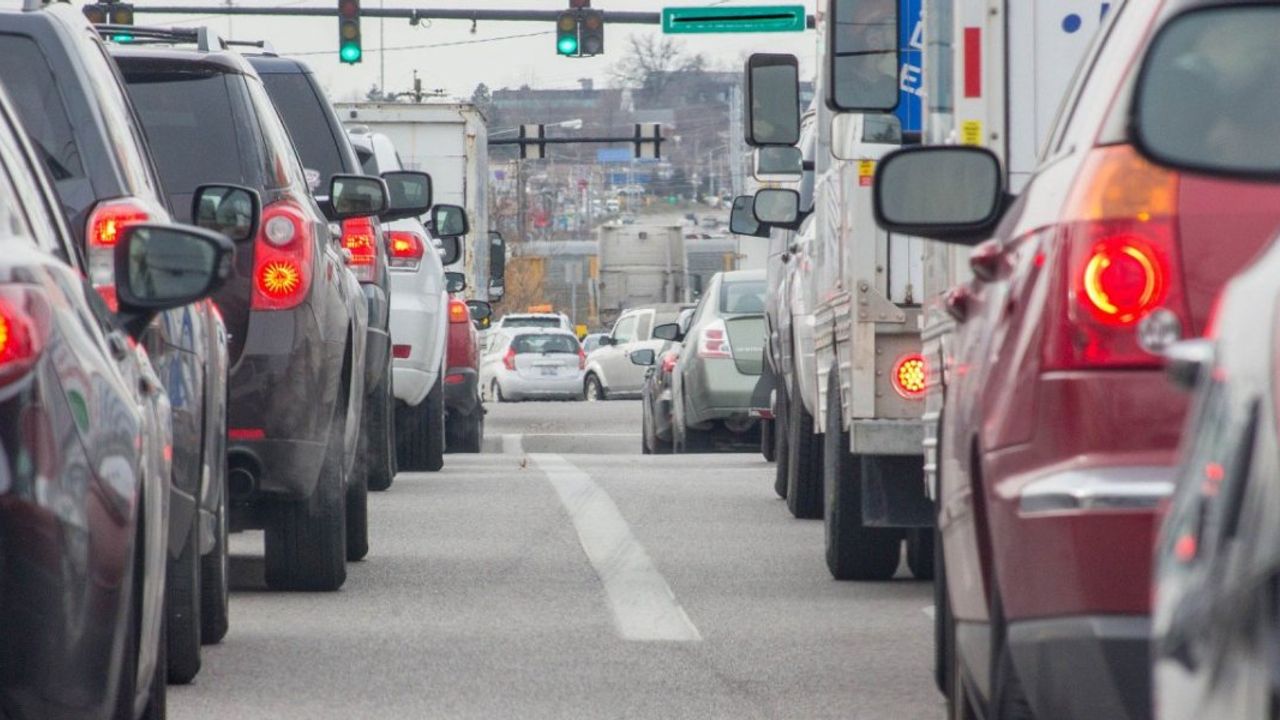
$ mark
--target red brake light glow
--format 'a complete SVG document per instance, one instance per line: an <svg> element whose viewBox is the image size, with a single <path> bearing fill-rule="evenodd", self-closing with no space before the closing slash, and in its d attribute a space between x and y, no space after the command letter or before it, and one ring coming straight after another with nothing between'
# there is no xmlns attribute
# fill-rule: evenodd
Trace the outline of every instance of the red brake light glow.
<svg viewBox="0 0 1280 720"><path fill-rule="evenodd" d="M32 286L10 286L0 287L0 386L25 375L34 365L42 352L50 318L50 310L41 291Z"/></svg>
<svg viewBox="0 0 1280 720"><path fill-rule="evenodd" d="M1088 307L1096 318L1106 324L1126 326L1134 323L1142 316L1159 306L1164 298L1164 274L1160 262L1153 251L1137 238L1115 237L1098 242L1083 270L1082 284L1083 295L1088 301Z"/></svg>
<svg viewBox="0 0 1280 720"><path fill-rule="evenodd" d="M281 310L296 307L305 298L311 284L312 241L307 220L300 209L289 199L269 205L264 211L263 227L255 247L252 306L253 310Z"/></svg>
<svg viewBox="0 0 1280 720"><path fill-rule="evenodd" d="M450 300L449 307L449 321L452 323L464 323L469 321L470 312L465 302L456 298Z"/></svg>
<svg viewBox="0 0 1280 720"><path fill-rule="evenodd" d="M912 399L920 397L924 394L926 387L926 370L923 356L919 354L910 354L900 358L894 366L892 374L892 382L895 390L904 398Z"/></svg>
<svg viewBox="0 0 1280 720"><path fill-rule="evenodd" d="M114 264L114 248L119 241L121 232L130 225L147 222L152 215L138 202L128 198L104 201L95 206L88 217L86 236L88 271L90 281L113 312L119 309L115 289Z"/></svg>
<svg viewBox="0 0 1280 720"><path fill-rule="evenodd" d="M376 273L377 250L375 244L376 230L372 217L360 217L345 219L342 224L342 246L351 253L347 264L362 283L375 281Z"/></svg>
<svg viewBox="0 0 1280 720"><path fill-rule="evenodd" d="M389 244L390 252L389 264L391 268L398 269L417 270L425 252L425 246L423 238L413 231L398 231L394 230L389 233Z"/></svg>
<svg viewBox="0 0 1280 720"><path fill-rule="evenodd" d="M266 436L264 428L228 428L228 439L235 441L258 440L265 439Z"/></svg>

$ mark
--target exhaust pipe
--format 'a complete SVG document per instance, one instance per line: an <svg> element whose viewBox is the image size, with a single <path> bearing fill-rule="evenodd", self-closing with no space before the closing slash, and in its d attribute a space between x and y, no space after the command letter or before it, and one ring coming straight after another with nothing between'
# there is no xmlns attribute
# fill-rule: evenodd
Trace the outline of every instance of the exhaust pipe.
<svg viewBox="0 0 1280 720"><path fill-rule="evenodd" d="M234 451L229 455L228 462L229 470L227 480L227 487L233 500L246 498L254 494L257 490L260 467L258 460L250 453L243 451Z"/></svg>

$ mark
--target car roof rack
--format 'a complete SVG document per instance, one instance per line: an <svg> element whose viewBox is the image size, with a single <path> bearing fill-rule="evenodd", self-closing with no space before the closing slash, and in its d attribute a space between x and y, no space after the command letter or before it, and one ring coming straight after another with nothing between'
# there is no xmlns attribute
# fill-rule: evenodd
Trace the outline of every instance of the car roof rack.
<svg viewBox="0 0 1280 720"><path fill-rule="evenodd" d="M276 51L270 42L262 40L239 40L223 38L208 27L186 28L166 28L142 26L106 24L95 24L95 29L105 39L116 39L121 44L195 44L198 50L205 52L228 49L232 47L257 47L265 54L276 55ZM125 43L117 39L121 36L126 36L130 39Z"/></svg>

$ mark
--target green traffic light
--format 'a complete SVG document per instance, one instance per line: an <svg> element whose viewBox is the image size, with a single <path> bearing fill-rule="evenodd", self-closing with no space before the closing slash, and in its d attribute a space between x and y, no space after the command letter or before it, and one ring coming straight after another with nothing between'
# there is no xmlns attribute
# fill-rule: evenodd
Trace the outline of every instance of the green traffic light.
<svg viewBox="0 0 1280 720"><path fill-rule="evenodd" d="M578 42L576 38L570 37L563 37L559 39L557 47L558 53L564 55L573 55L577 53L578 49Z"/></svg>
<svg viewBox="0 0 1280 720"><path fill-rule="evenodd" d="M355 63L360 62L362 55L362 49L357 43L344 43L340 49L340 60L345 63Z"/></svg>

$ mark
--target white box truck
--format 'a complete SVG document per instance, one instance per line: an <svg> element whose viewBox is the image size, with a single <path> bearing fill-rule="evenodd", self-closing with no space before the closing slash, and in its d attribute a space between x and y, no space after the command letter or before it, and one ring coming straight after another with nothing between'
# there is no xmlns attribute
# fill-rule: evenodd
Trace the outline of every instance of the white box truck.
<svg viewBox="0 0 1280 720"><path fill-rule="evenodd" d="M611 325L624 310L633 307L684 302L686 298L687 276L684 236L680 225L632 225L608 224L598 230L598 275L596 288L600 321L603 325Z"/></svg>

